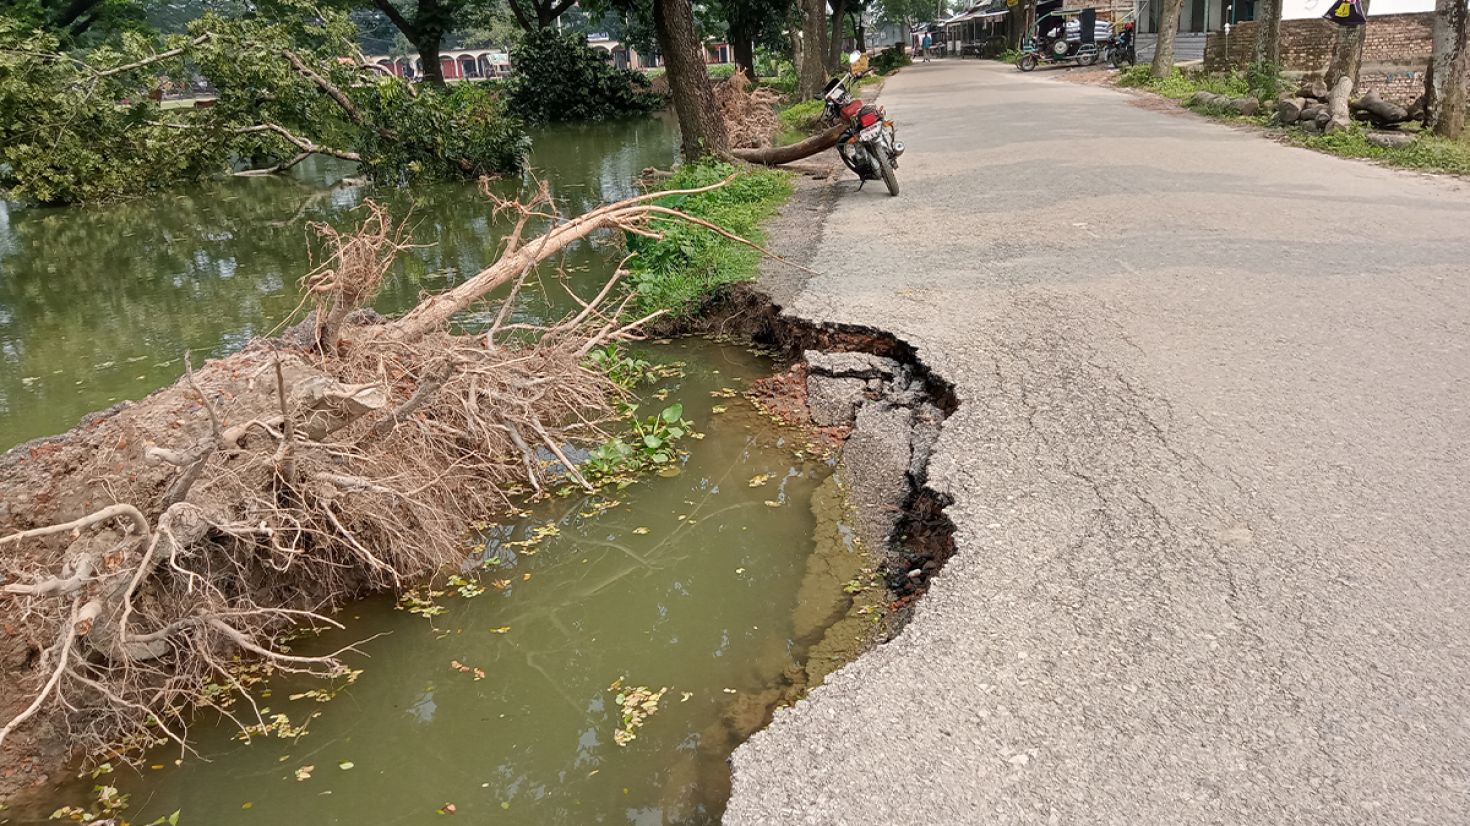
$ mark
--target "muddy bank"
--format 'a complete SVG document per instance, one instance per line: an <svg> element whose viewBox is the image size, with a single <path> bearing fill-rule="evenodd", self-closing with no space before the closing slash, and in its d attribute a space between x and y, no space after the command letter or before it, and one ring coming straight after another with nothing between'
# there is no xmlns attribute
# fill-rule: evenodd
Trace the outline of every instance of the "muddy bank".
<svg viewBox="0 0 1470 826"><path fill-rule="evenodd" d="M880 561L882 577L893 599L892 632L907 618L906 608L953 554L953 525L944 515L945 497L927 487L928 461L945 419L958 407L952 386L921 362L910 345L885 331L845 325L818 324L786 316L764 291L745 284L727 292L709 306L694 327L696 331L745 336L781 355L792 367L756 388L756 393L781 419L810 426L840 449L837 478L845 489L863 540Z"/></svg>

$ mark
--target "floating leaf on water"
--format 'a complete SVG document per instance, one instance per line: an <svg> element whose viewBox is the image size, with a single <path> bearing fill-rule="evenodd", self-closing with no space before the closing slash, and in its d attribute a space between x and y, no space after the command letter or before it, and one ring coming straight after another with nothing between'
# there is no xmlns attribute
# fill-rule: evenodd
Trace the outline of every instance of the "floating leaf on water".
<svg viewBox="0 0 1470 826"><path fill-rule="evenodd" d="M253 802L246 802L242 803L241 808L243 810L248 810L253 808Z"/></svg>
<svg viewBox="0 0 1470 826"><path fill-rule="evenodd" d="M734 694L738 693L736 689L730 688L722 688L723 693Z"/></svg>
<svg viewBox="0 0 1470 826"><path fill-rule="evenodd" d="M641 526L633 529L631 533L639 535L644 535L648 534L651 530L647 527Z"/></svg>
<svg viewBox="0 0 1470 826"><path fill-rule="evenodd" d="M511 580L507 579L493 580L491 585L497 590L506 590L511 584Z"/></svg>
<svg viewBox="0 0 1470 826"><path fill-rule="evenodd" d="M295 776L298 781L304 781L310 778L314 769L314 765L308 765L298 768L295 772Z"/></svg>
<svg viewBox="0 0 1470 826"><path fill-rule="evenodd" d="M770 478L769 474L760 474L751 478L748 483L748 486L753 488L762 486L766 484Z"/></svg>
<svg viewBox="0 0 1470 826"><path fill-rule="evenodd" d="M739 575L744 573L746 569L742 567L740 568L735 569L735 574Z"/></svg>
<svg viewBox="0 0 1470 826"><path fill-rule="evenodd" d="M681 703L686 702L693 696L693 692L682 692L680 700Z"/></svg>
<svg viewBox="0 0 1470 826"><path fill-rule="evenodd" d="M726 405L714 405L711 409L711 414L721 414L725 413L728 409Z"/></svg>
<svg viewBox="0 0 1470 826"><path fill-rule="evenodd" d="M453 815L457 810L456 806L451 802L447 802L436 810L437 813L443 815Z"/></svg>
<svg viewBox="0 0 1470 826"><path fill-rule="evenodd" d="M347 770L351 770L356 765L351 761L345 760L339 762L339 769L346 771Z"/></svg>
<svg viewBox="0 0 1470 826"><path fill-rule="evenodd" d="M507 801L502 801L499 806L504 810L510 810L510 803Z"/></svg>
<svg viewBox="0 0 1470 826"><path fill-rule="evenodd" d="M511 626L506 625L496 628L489 629L490 633L501 634L506 634L511 630Z"/></svg>
<svg viewBox="0 0 1470 826"><path fill-rule="evenodd" d="M522 574L522 581L529 581L532 577L532 572L527 572Z"/></svg>
<svg viewBox="0 0 1470 826"><path fill-rule="evenodd" d="M763 503L768 507L777 508L782 506L782 503L780 501L772 500L767 500Z"/></svg>
<svg viewBox="0 0 1470 826"><path fill-rule="evenodd" d="M485 678L486 674L482 669L477 667L473 669L473 678L476 682Z"/></svg>

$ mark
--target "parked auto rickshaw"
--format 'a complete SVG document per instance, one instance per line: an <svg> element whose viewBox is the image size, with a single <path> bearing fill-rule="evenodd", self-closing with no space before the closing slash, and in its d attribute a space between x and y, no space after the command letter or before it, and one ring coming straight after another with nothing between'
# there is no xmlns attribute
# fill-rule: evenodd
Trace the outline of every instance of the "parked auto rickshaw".
<svg viewBox="0 0 1470 826"><path fill-rule="evenodd" d="M1050 12L1038 18L1017 65L1021 71L1031 71L1043 64L1057 65L1068 64L1085 66L1096 64L1103 56L1102 49L1112 38L1111 25L1105 21L1098 21L1096 10L1092 8L1078 9L1061 9Z"/></svg>

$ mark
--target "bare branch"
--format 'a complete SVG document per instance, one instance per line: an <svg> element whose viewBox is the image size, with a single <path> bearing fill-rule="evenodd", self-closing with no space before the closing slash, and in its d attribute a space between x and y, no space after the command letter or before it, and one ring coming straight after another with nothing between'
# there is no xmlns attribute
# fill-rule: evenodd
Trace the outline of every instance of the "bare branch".
<svg viewBox="0 0 1470 826"><path fill-rule="evenodd" d="M212 35L206 33L193 39L185 46L161 52L135 62L104 70L94 71L94 77L99 78L104 78L141 68L185 54L191 48L202 44L208 41Z"/></svg>

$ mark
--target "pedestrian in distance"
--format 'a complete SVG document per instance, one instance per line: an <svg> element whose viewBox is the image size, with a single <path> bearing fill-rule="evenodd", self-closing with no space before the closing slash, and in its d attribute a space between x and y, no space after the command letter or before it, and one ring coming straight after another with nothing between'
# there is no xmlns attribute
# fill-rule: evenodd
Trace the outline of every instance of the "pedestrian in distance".
<svg viewBox="0 0 1470 826"><path fill-rule="evenodd" d="M930 55L933 41L930 33L926 32L923 36L921 42L921 48L922 62L927 63L931 61Z"/></svg>

